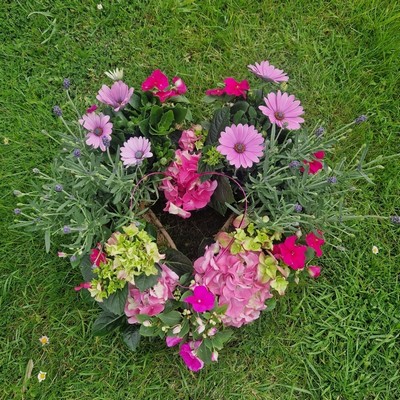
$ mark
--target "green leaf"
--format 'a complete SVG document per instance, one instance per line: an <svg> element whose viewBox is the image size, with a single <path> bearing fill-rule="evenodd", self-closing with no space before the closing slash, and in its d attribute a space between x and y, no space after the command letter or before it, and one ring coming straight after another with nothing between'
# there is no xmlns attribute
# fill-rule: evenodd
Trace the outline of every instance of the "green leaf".
<svg viewBox="0 0 400 400"><path fill-rule="evenodd" d="M190 104L190 102L188 98L182 95L178 95L170 98L169 101L176 103L183 103Z"/></svg>
<svg viewBox="0 0 400 400"><path fill-rule="evenodd" d="M139 125L139 128L142 134L146 136L149 134L149 122L148 118L141 120L138 125Z"/></svg>
<svg viewBox="0 0 400 400"><path fill-rule="evenodd" d="M132 96L129 102L129 103L134 109L139 110L140 110L141 106L141 96L135 92Z"/></svg>
<svg viewBox="0 0 400 400"><path fill-rule="evenodd" d="M139 345L141 336L140 333L140 325L134 324L136 325L130 325L124 329L123 329L122 333L122 337L124 342L128 347L130 350L135 351Z"/></svg>
<svg viewBox="0 0 400 400"><path fill-rule="evenodd" d="M163 111L162 107L155 105L151 108L149 122L151 126L156 127L160 121L163 115Z"/></svg>
<svg viewBox="0 0 400 400"><path fill-rule="evenodd" d="M155 241L157 238L157 231L156 227L152 224L148 223L146 223L144 231L145 230Z"/></svg>
<svg viewBox="0 0 400 400"><path fill-rule="evenodd" d="M135 286L142 292L157 284L160 275L161 275L160 271L158 271L158 273L154 275L150 275L148 276L144 274L135 277Z"/></svg>
<svg viewBox="0 0 400 400"><path fill-rule="evenodd" d="M125 314L121 315L116 315L107 311L102 311L98 317L95 321L93 325L92 330L93 335L98 336L106 335L111 332L123 323L125 319Z"/></svg>
<svg viewBox="0 0 400 400"><path fill-rule="evenodd" d="M126 284L123 289L119 290L111 295L101 303L102 307L103 308L111 313L118 315L120 315L124 314L124 309L128 293L128 284Z"/></svg>
<svg viewBox="0 0 400 400"><path fill-rule="evenodd" d="M277 302L275 298L272 298L268 299L265 303L266 307L267 305L266 312L270 312L275 309Z"/></svg>
<svg viewBox="0 0 400 400"><path fill-rule="evenodd" d="M169 110L163 115L159 123L158 124L158 128L159 132L168 132L174 120L174 114L172 110Z"/></svg>
<svg viewBox="0 0 400 400"><path fill-rule="evenodd" d="M176 325L180 323L182 319L182 316L180 312L176 311L171 311L167 313L161 313L156 316L164 323L164 324L168 326L172 326Z"/></svg>
<svg viewBox="0 0 400 400"><path fill-rule="evenodd" d="M207 364L211 363L211 357L212 353L210 349L207 346L204 340L202 343L196 351L199 358L200 358Z"/></svg>
<svg viewBox="0 0 400 400"><path fill-rule="evenodd" d="M205 145L209 145L216 144L220 136L220 134L229 123L230 119L230 111L228 107L224 107L216 111L210 126L209 132L205 141Z"/></svg>
<svg viewBox="0 0 400 400"><path fill-rule="evenodd" d="M226 329L222 331L218 331L216 335L211 338L213 345L213 346L219 350L221 350L226 342L229 340L233 333L233 331L228 329Z"/></svg>
<svg viewBox="0 0 400 400"><path fill-rule="evenodd" d="M249 107L249 103L246 101L238 101L231 107L230 111L232 115L236 114L238 111L242 111L243 113L242 115L247 112L247 111Z"/></svg>
<svg viewBox="0 0 400 400"><path fill-rule="evenodd" d="M154 326L147 327L143 325L141 325L139 331L140 335L142 336L153 337L158 335L161 330L158 327Z"/></svg>
<svg viewBox="0 0 400 400"><path fill-rule="evenodd" d="M241 123L244 124L248 122L247 118L245 116L244 118L242 117L246 114L245 113L243 110L239 110L238 112L234 114L233 119L233 123L237 125L237 124Z"/></svg>
<svg viewBox="0 0 400 400"><path fill-rule="evenodd" d="M164 251L166 257L164 261L170 269L180 276L187 273L193 273L193 267L192 263L189 258L179 251L174 249L169 248Z"/></svg>
<svg viewBox="0 0 400 400"><path fill-rule="evenodd" d="M92 268L92 264L90 260L90 256L89 255L85 255L82 259L80 265L81 272L84 280L85 282L89 282L96 277L95 273L94 273Z"/></svg>
<svg viewBox="0 0 400 400"><path fill-rule="evenodd" d="M184 120L186 116L187 112L187 109L178 104L172 111L173 111L175 121L177 124L181 124Z"/></svg>
<svg viewBox="0 0 400 400"><path fill-rule="evenodd" d="M47 253L49 253L50 249L51 243L50 235L51 233L50 229L46 229L45 232L45 248Z"/></svg>
<svg viewBox="0 0 400 400"><path fill-rule="evenodd" d="M217 179L218 185L213 194L216 200L220 201L220 202L224 203L226 202L230 204L234 202L235 200L231 186L229 180L226 176L217 176L216 181Z"/></svg>

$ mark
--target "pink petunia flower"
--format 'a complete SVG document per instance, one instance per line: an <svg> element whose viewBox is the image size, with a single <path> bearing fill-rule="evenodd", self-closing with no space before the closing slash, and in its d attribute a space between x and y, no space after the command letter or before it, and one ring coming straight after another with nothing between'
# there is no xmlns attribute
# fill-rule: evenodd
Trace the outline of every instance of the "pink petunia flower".
<svg viewBox="0 0 400 400"><path fill-rule="evenodd" d="M197 312L201 313L213 309L215 301L215 296L210 292L209 292L205 286L196 286L193 291L193 295L186 298L184 301L192 305L193 309Z"/></svg>
<svg viewBox="0 0 400 400"><path fill-rule="evenodd" d="M143 82L141 87L143 91L149 91L154 89L158 89L160 91L164 91L169 85L168 77L160 70L158 68L157 70L153 71L151 75Z"/></svg>
<svg viewBox="0 0 400 400"><path fill-rule="evenodd" d="M175 76L173 79L173 81L175 88L177 94L182 94L186 93L187 89L187 87L182 78Z"/></svg>
<svg viewBox="0 0 400 400"><path fill-rule="evenodd" d="M97 97L96 95L97 100L114 108L114 111L118 112L121 109L126 106L130 99L134 91L134 88L129 88L127 84L122 81L116 81L110 88L106 85L103 85L99 91Z"/></svg>
<svg viewBox="0 0 400 400"><path fill-rule="evenodd" d="M217 148L218 152L226 156L229 163L237 168L242 167L247 168L252 166L254 162L259 162L259 157L263 156L263 143L264 141L262 135L257 131L253 125L249 126L246 124L244 125L241 124L237 125L233 125L230 127L226 127L219 139L220 144Z"/></svg>
<svg viewBox="0 0 400 400"><path fill-rule="evenodd" d="M184 343L181 347L179 353L188 368L189 369L195 372L197 372L204 367L204 362L197 356L196 351L201 344L201 341L191 341L193 342Z"/></svg>
<svg viewBox="0 0 400 400"><path fill-rule="evenodd" d="M316 257L321 257L323 253L322 252L321 246L325 244L325 241L322 236L322 232L318 231L319 236L316 235L312 232L306 235L306 239L305 239L308 246L312 248L316 253Z"/></svg>
<svg viewBox="0 0 400 400"><path fill-rule="evenodd" d="M249 70L262 79L268 81L277 83L280 82L284 82L288 81L288 77L286 73L282 70L276 68L272 65L270 65L268 61L261 61L261 64L256 63L253 65L248 65Z"/></svg>
<svg viewBox="0 0 400 400"><path fill-rule="evenodd" d="M317 266L309 266L308 268L308 272L311 277L315 279L315 278L319 277L319 276L321 272L321 267Z"/></svg>
<svg viewBox="0 0 400 400"><path fill-rule="evenodd" d="M297 236L294 235L286 238L285 242L277 245L274 245L273 252L276 258L279 258L283 260L283 262L291 268L296 270L304 268L306 260L306 256L307 246L300 245L296 245Z"/></svg>
<svg viewBox="0 0 400 400"><path fill-rule="evenodd" d="M168 99L172 97L177 95L177 92L174 90L168 90L164 91L158 91L153 94L157 97L158 97L161 103L165 102Z"/></svg>
<svg viewBox="0 0 400 400"><path fill-rule="evenodd" d="M108 141L111 141L111 136L113 124L109 122L110 116L102 114L103 113L98 114L90 113L91 114L86 114L78 121L85 129L89 131L86 137L86 144L91 146L96 149L100 147L101 151L106 151L106 147L103 140L104 138Z"/></svg>
<svg viewBox="0 0 400 400"><path fill-rule="evenodd" d="M90 260L92 264L92 265L96 265L98 268L101 264L105 264L107 262L106 255L106 254L97 248L95 248L91 250L90 256Z"/></svg>
<svg viewBox="0 0 400 400"><path fill-rule="evenodd" d="M225 89L223 88L216 88L214 89L210 89L206 90L206 95L211 96L221 96L225 94Z"/></svg>
<svg viewBox="0 0 400 400"><path fill-rule="evenodd" d="M247 80L243 80L240 82L236 81L233 77L229 77L224 80L225 86L225 90L226 94L231 95L237 96L238 97L242 96L242 97L246 98L246 96L247 92L250 88L249 84Z"/></svg>
<svg viewBox="0 0 400 400"><path fill-rule="evenodd" d="M141 137L132 137L126 142L124 144L120 149L121 159L126 167L140 165L145 158L149 158L153 156L151 152L151 146L150 142L147 138Z"/></svg>
<svg viewBox="0 0 400 400"><path fill-rule="evenodd" d="M266 106L259 106L259 108L263 114L267 116L271 122L282 128L286 128L290 130L295 130L300 129L300 123L304 123L304 119L299 116L305 113L300 105L300 101L295 99L294 95L289 95L278 90L277 94L273 93L269 93L264 99Z"/></svg>
<svg viewBox="0 0 400 400"><path fill-rule="evenodd" d="M305 160L304 159L303 164L309 165L308 174L312 175L316 174L319 170L323 169L323 163L318 160L323 160L325 153L324 151L319 151L313 154L313 156L317 158L310 161ZM304 167L301 167L299 171L304 172Z"/></svg>

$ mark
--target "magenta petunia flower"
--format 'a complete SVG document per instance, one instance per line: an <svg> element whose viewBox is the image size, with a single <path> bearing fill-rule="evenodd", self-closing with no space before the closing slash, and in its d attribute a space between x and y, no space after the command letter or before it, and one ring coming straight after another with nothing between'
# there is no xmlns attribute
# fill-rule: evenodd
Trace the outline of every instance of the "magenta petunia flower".
<svg viewBox="0 0 400 400"><path fill-rule="evenodd" d="M307 246L299 245L294 244L298 238L294 235L286 238L285 242L274 246L273 251L275 257L283 260L283 262L293 269L295 270L304 268L306 260L306 256Z"/></svg>
<svg viewBox="0 0 400 400"><path fill-rule="evenodd" d="M86 143L96 149L100 147L101 151L106 151L106 146L104 145L103 138L109 141L111 140L111 136L113 124L109 121L111 116L101 114L96 114L92 112L83 116L79 121L82 126L89 131L86 137Z"/></svg>
<svg viewBox="0 0 400 400"><path fill-rule="evenodd" d="M204 361L200 359L197 355L197 349L201 346L201 341L191 341L193 342L184 343L180 348L179 354L182 358L188 368L189 369L195 372L197 372L204 367Z"/></svg>
<svg viewBox="0 0 400 400"><path fill-rule="evenodd" d="M96 98L101 102L109 105L115 109L113 110L117 112L121 109L128 103L134 91L134 88L129 88L125 83L121 81L116 81L110 88L104 84L100 89Z"/></svg>
<svg viewBox="0 0 400 400"><path fill-rule="evenodd" d="M316 253L316 257L321 257L323 253L321 247L321 246L325 244L325 240L323 239L322 232L318 230L318 236L311 232L310 233L306 235L306 239L305 239L308 246L312 248Z"/></svg>
<svg viewBox="0 0 400 400"><path fill-rule="evenodd" d="M187 89L187 87L182 78L176 76L176 77L173 78L174 87L175 85L176 94L182 94L186 93Z"/></svg>
<svg viewBox="0 0 400 400"><path fill-rule="evenodd" d="M253 65L248 65L249 70L262 79L268 81L277 83L280 82L284 82L288 81L288 77L286 73L282 70L276 68L272 65L270 65L268 61L261 61L261 64L256 63Z"/></svg>
<svg viewBox="0 0 400 400"><path fill-rule="evenodd" d="M258 106L262 113L269 118L271 122L282 128L286 128L290 130L295 130L300 129L300 123L304 123L304 119L299 116L305 113L300 105L300 101L295 99L294 95L289 95L278 90L277 94L273 93L269 93L264 99L266 106Z"/></svg>
<svg viewBox="0 0 400 400"><path fill-rule="evenodd" d="M160 91L164 91L169 85L168 77L160 70L158 69L154 71L153 71L151 75L147 77L145 81L143 82L141 87L143 91L148 91L153 89L157 89Z"/></svg>
<svg viewBox="0 0 400 400"><path fill-rule="evenodd" d="M225 89L223 88L216 88L214 89L210 89L206 90L206 95L209 96L221 96L225 94Z"/></svg>
<svg viewBox="0 0 400 400"><path fill-rule="evenodd" d="M149 140L143 137L133 137L128 140L120 150L121 156L123 163L126 167L131 166L140 165L145 158L149 158L154 155L150 152L151 148L151 145Z"/></svg>
<svg viewBox="0 0 400 400"><path fill-rule="evenodd" d="M250 88L249 84L247 80L243 80L240 82L236 81L233 77L229 77L224 80L225 86L224 91L225 89L226 94L230 95L239 96L246 98L246 96L247 92Z"/></svg>
<svg viewBox="0 0 400 400"><path fill-rule="evenodd" d="M201 313L210 310L214 308L215 298L214 294L213 294L204 286L195 286L192 296L187 297L184 301L192 305L193 309L197 312Z"/></svg>
<svg viewBox="0 0 400 400"><path fill-rule="evenodd" d="M217 151L226 156L229 163L237 168L242 167L247 168L252 166L254 162L259 162L259 157L263 156L263 137L253 126L239 124L224 128L226 129L221 134L219 141L220 145L217 147Z"/></svg>

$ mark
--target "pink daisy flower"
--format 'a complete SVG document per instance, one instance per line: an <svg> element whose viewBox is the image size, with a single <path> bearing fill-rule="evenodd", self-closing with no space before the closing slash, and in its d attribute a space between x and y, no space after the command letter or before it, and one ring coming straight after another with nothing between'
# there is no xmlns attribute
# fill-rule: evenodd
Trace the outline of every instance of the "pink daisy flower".
<svg viewBox="0 0 400 400"><path fill-rule="evenodd" d="M134 91L134 88L129 88L125 83L121 81L116 81L110 88L104 84L100 89L96 98L101 102L109 105L115 109L113 110L117 112L121 109L128 103Z"/></svg>
<svg viewBox="0 0 400 400"><path fill-rule="evenodd" d="M276 94L272 92L267 95L264 99L266 106L258 106L262 113L269 118L271 122L282 128L286 128L290 130L295 130L300 129L300 123L304 123L304 119L299 116L305 113L300 105L300 101L296 100L294 95L289 95L278 90Z"/></svg>
<svg viewBox="0 0 400 400"><path fill-rule="evenodd" d="M262 135L251 124L251 126L239 124L228 127L222 132L219 141L220 145L216 148L220 153L226 156L229 163L237 168L242 167L247 168L252 166L254 162L259 162L259 157L263 156L263 143L264 141Z"/></svg>
<svg viewBox="0 0 400 400"><path fill-rule="evenodd" d="M253 65L248 65L249 70L256 75L262 79L268 81L277 83L280 82L284 82L288 81L288 77L286 73L282 70L276 68L272 65L270 65L268 61L261 61L261 64L256 63Z"/></svg>
<svg viewBox="0 0 400 400"><path fill-rule="evenodd" d="M151 148L151 145L149 140L143 137L133 137L128 140L120 150L121 156L123 163L126 167L138 165L142 163L145 158L149 158L154 155L150 152Z"/></svg>
<svg viewBox="0 0 400 400"><path fill-rule="evenodd" d="M86 137L86 144L91 146L96 149L100 147L101 151L106 151L106 147L104 143L104 139L107 142L111 141L111 136L113 124L110 121L109 123L110 117L101 113L100 114L96 114L93 112L83 116L79 121L82 126L89 131Z"/></svg>

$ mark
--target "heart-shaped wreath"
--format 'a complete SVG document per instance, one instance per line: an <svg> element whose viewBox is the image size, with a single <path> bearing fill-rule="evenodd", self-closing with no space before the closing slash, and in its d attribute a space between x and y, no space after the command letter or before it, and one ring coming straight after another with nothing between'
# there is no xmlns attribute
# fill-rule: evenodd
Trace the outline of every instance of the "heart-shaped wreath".
<svg viewBox="0 0 400 400"><path fill-rule="evenodd" d="M197 371L218 358L218 354L233 332L230 327L240 327L259 318L261 311L274 309L275 297L284 295L289 284L297 284L306 274L316 279L322 270L312 260L322 255L321 247L329 233L351 217L342 198L356 178L365 177L377 164L373 162L362 165L365 153L354 166L339 160L334 166L325 158L336 142L344 137L352 124L363 122L363 117L329 135L318 125L311 129L301 128L303 109L294 96L286 93L288 76L283 72L264 61L248 67L260 80L251 89L248 80L237 81L229 76L219 88L207 90L205 99L214 109L211 121L194 126L186 94L187 87L181 78L173 77L171 86L166 75L157 69L142 83L140 92L124 84L122 71L117 70L106 73L114 82L111 87L103 85L97 95L101 110L94 104L83 115L74 107L79 121L70 123L63 118L61 107L55 106L53 110L65 127L60 135L62 150L49 175L35 169L39 184L32 201L15 210L20 219L15 226L44 231L46 250L49 251L52 236L60 233L72 239L58 255L69 258L74 266L81 266L84 280L75 290L87 289L103 309L93 325L94 334L106 334L120 326L124 340L131 349L136 348L142 336L159 336L169 347L179 345L179 353L190 370ZM225 224L211 213L212 224L220 224L213 239L199 241L196 223L182 231L180 237L200 248L200 254L186 256L177 248L161 221L166 212L173 215L173 226L190 218L205 218L211 211L224 217ZM64 81L67 97L72 104L70 82ZM207 212L195 213L207 206Z"/></svg>

